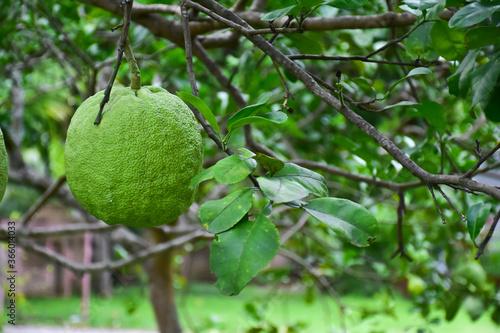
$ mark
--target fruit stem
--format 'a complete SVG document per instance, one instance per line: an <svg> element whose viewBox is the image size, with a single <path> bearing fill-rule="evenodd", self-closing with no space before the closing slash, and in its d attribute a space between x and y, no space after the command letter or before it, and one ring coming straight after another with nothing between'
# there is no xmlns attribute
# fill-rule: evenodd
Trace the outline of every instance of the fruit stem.
<svg viewBox="0 0 500 333"><path fill-rule="evenodd" d="M129 66L131 77L131 88L136 91L140 89L141 87L141 75L139 67L134 55L128 39L127 40L124 50L125 56Z"/></svg>

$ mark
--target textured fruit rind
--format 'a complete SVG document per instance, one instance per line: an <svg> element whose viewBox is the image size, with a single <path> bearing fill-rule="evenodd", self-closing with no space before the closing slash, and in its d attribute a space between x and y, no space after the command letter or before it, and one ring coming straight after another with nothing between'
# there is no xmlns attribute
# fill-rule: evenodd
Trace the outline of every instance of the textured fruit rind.
<svg viewBox="0 0 500 333"><path fill-rule="evenodd" d="M176 96L159 87L143 87L137 91L124 87L113 87L109 101L104 108L101 123L94 126L94 121L104 94L103 90L87 99L78 109L72 119L68 130L65 151L65 164L68 185L78 202L89 212L96 217L111 225L118 224L141 227L155 226L171 222L187 210L194 200L195 190L189 188L190 180L202 169L203 155L203 146L198 124L189 108Z"/></svg>
<svg viewBox="0 0 500 333"><path fill-rule="evenodd" d="M4 195L8 180L8 158L4 142L3 134L1 130L0 131L0 203L2 200Z"/></svg>

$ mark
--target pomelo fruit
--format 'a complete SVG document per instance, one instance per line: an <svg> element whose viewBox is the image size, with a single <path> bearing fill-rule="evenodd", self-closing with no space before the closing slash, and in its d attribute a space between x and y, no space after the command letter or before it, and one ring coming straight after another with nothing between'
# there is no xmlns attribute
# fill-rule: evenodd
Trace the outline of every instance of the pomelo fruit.
<svg viewBox="0 0 500 333"><path fill-rule="evenodd" d="M203 148L199 125L191 111L180 98L159 87L146 86L137 91L124 87L113 87L109 101L104 107L100 124L93 125L105 92L102 91L85 100L77 110L71 121L68 131L65 149L65 165L68 184L77 201L91 214L110 225L120 224L139 227L158 226L172 221L185 212L193 202L196 189L189 189L190 180L202 169L203 155Z"/></svg>

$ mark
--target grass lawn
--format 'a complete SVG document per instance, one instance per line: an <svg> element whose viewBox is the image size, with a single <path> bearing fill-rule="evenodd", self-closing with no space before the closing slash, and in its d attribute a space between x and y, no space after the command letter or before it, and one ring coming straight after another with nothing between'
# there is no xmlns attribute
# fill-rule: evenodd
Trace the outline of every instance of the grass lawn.
<svg viewBox="0 0 500 333"><path fill-rule="evenodd" d="M339 332L340 323L339 308L330 297L317 295L308 303L304 293L272 290L249 286L238 297L227 297L222 295L211 285L192 285L188 293L178 295L178 312L186 332L213 333L223 332L244 333L249 328L258 324L257 316L278 327L285 327L300 322L305 324L295 332L314 333L325 332ZM346 323L349 333L376 333L416 332L420 328L429 328L421 332L443 332L464 333L474 331L484 333L500 332L500 327L496 327L486 315L473 323L467 314L461 310L453 322L443 322L444 314L437 311L431 317L440 319L438 324L428 324L417 312L412 310L411 302L399 297L387 302L376 297L371 298L355 295L349 295L341 298L346 306ZM122 328L155 329L155 320L149 300L148 290L139 288L116 289L113 298L105 299L95 297L91 299L89 326ZM80 300L77 296L67 299L52 299L30 298L20 303L18 309L18 324L63 325L79 322ZM252 303L259 314L251 316L251 311L245 311L245 305ZM364 314L379 310L388 308L387 314L370 316Z"/></svg>

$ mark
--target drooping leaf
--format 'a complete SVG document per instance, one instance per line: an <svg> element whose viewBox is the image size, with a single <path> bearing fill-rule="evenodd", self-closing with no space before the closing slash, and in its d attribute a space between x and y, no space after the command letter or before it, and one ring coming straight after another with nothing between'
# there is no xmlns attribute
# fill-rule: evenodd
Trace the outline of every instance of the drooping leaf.
<svg viewBox="0 0 500 333"><path fill-rule="evenodd" d="M426 100L428 101L424 101L419 105L415 107L423 117L432 125L437 128L443 129L447 129L447 122L445 116L445 111L444 107L440 104L434 101Z"/></svg>
<svg viewBox="0 0 500 333"><path fill-rule="evenodd" d="M469 295L470 296L466 297L463 305L465 310L469 315L471 319L473 322L477 320L484 314L485 310L484 302L481 297Z"/></svg>
<svg viewBox="0 0 500 333"><path fill-rule="evenodd" d="M385 96L386 98L389 94L397 85L410 77L418 75L432 74L432 72L430 69L423 67L419 67L412 69L406 76L400 79L391 85L386 94Z"/></svg>
<svg viewBox="0 0 500 333"><path fill-rule="evenodd" d="M455 317L462 304L462 299L458 297L454 292L448 291L443 295L442 300L443 305L445 309L445 319L448 321L452 321Z"/></svg>
<svg viewBox="0 0 500 333"><path fill-rule="evenodd" d="M212 179L214 176L212 167L206 169L204 169L200 172L194 177L192 179L189 186L191 188L193 188L200 184L202 182L209 179Z"/></svg>
<svg viewBox="0 0 500 333"><path fill-rule="evenodd" d="M323 54L323 48L320 42L316 39L311 38L303 34L291 34L287 36L292 42L292 45L302 53L307 54L319 54L317 55Z"/></svg>
<svg viewBox="0 0 500 333"><path fill-rule="evenodd" d="M366 91L369 91L371 96L375 97L376 95L376 91L375 89L365 78L361 77L357 77L352 79L352 82L357 83L355 84Z"/></svg>
<svg viewBox="0 0 500 333"><path fill-rule="evenodd" d="M192 94L187 92L182 92L180 91L176 93L182 100L192 105L197 108L208 122L213 128L218 135L219 133L219 129L218 124L215 117L213 113L207 105L200 99Z"/></svg>
<svg viewBox="0 0 500 333"><path fill-rule="evenodd" d="M470 74L474 68L476 58L479 54L480 50L475 50L468 53L461 63L456 72L448 78L447 82L449 89L450 94L451 94L465 98L469 90L470 86L470 81L471 79Z"/></svg>
<svg viewBox="0 0 500 333"><path fill-rule="evenodd" d="M391 105L385 106L384 108L376 110L378 111L382 111L397 107L406 106L414 106L419 104L420 103L409 101L404 101Z"/></svg>
<svg viewBox="0 0 500 333"><path fill-rule="evenodd" d="M475 106L478 103L486 103L489 99L494 89L500 75L500 59L494 59L481 66L476 70L472 74L471 81L471 85L473 92L472 103L471 107Z"/></svg>
<svg viewBox="0 0 500 333"><path fill-rule="evenodd" d="M269 176L259 177L258 181L264 194L271 200L276 203L288 202L303 198L311 193L317 196L326 196L328 191L323 176L310 170L291 163L285 163L285 166L272 177Z"/></svg>
<svg viewBox="0 0 500 333"><path fill-rule="evenodd" d="M360 8L364 6L367 1L368 0L334 0L328 2L327 5L338 8L346 10L355 10Z"/></svg>
<svg viewBox="0 0 500 333"><path fill-rule="evenodd" d="M500 27L477 27L468 31L465 35L465 45L467 49L474 49L491 45L500 45Z"/></svg>
<svg viewBox="0 0 500 333"><path fill-rule="evenodd" d="M500 1L492 1L490 2L474 2L462 8L455 13L449 22L449 27L462 28L474 25L486 19L490 16L496 11L500 10Z"/></svg>
<svg viewBox="0 0 500 333"><path fill-rule="evenodd" d="M244 217L239 223L229 230L216 235L215 239L212 244L210 258L210 270L216 275L218 279L216 283L217 288L225 295L237 295L276 255L279 247L279 234L274 224L270 222L268 218L262 215L258 215L254 221L249 221L248 217Z"/></svg>
<svg viewBox="0 0 500 333"><path fill-rule="evenodd" d="M232 123L232 130L245 125L250 124L256 124L283 123L288 119L286 113L279 111L274 111L276 112L271 112L257 116L250 116L237 120Z"/></svg>
<svg viewBox="0 0 500 333"><path fill-rule="evenodd" d="M230 133L233 129L233 124L237 121L244 118L255 115L261 107L265 105L269 99L270 95L267 99L256 104L250 105L241 109L228 119L227 124L227 129Z"/></svg>
<svg viewBox="0 0 500 333"><path fill-rule="evenodd" d="M207 231L216 234L228 230L241 220L250 209L252 205L254 189L248 188L231 193L222 199L205 202L200 208L198 215L203 225L207 226Z"/></svg>
<svg viewBox="0 0 500 333"><path fill-rule="evenodd" d="M483 107L486 118L492 121L496 122L500 122L500 110L498 106L500 105L500 75L495 85L494 89L491 93L489 99L485 102L484 103Z"/></svg>
<svg viewBox="0 0 500 333"><path fill-rule="evenodd" d="M233 184L241 181L250 175L256 169L257 163L254 159L250 158L247 159L240 155L231 155L217 162L213 167L213 174L216 180L223 184Z"/></svg>
<svg viewBox="0 0 500 333"><path fill-rule="evenodd" d="M467 222L467 226L471 239L475 244L475 239L477 238L485 223L490 213L491 207L489 204L485 204L482 202L472 205L468 210L466 216Z"/></svg>
<svg viewBox="0 0 500 333"><path fill-rule="evenodd" d="M257 155L253 158L262 165L264 169L265 169L270 172L271 177L272 176L277 172L281 170L286 165L280 160L261 153L257 153Z"/></svg>
<svg viewBox="0 0 500 333"><path fill-rule="evenodd" d="M428 9L434 6L440 2L440 0L405 0L404 3L409 7L413 9L424 10Z"/></svg>
<svg viewBox="0 0 500 333"><path fill-rule="evenodd" d="M432 40L430 35L434 22L426 22L415 29L406 40L406 51L409 56L415 59L426 59L433 60L437 58L438 56L434 51L432 44Z"/></svg>
<svg viewBox="0 0 500 333"><path fill-rule="evenodd" d="M256 60L252 51L249 50L244 52L239 63L239 68L238 66L239 72L238 81L241 91L248 91L253 81L256 67Z"/></svg>
<svg viewBox="0 0 500 333"><path fill-rule="evenodd" d="M278 19L285 16L289 14L291 10L295 8L298 5L295 5L291 6L279 9L267 13L260 19L263 21L272 21L276 19Z"/></svg>
<svg viewBox="0 0 500 333"><path fill-rule="evenodd" d="M251 158L255 156L256 156L256 154L249 150L245 148L239 148L237 149L243 153L242 156L245 158Z"/></svg>
<svg viewBox="0 0 500 333"><path fill-rule="evenodd" d="M465 37L465 33L459 29L455 29L448 27L448 24L444 21L439 21L434 24L431 30L431 36L435 52L444 58L448 60L461 60L465 56L467 52L464 41Z"/></svg>
<svg viewBox="0 0 500 333"><path fill-rule="evenodd" d="M329 197L327 198L320 198L311 200L308 204L304 205L303 209L320 221L324 223L339 235L354 245L361 247L368 246L370 242L374 240L378 234L378 224L374 216L362 206L349 200Z"/></svg>

